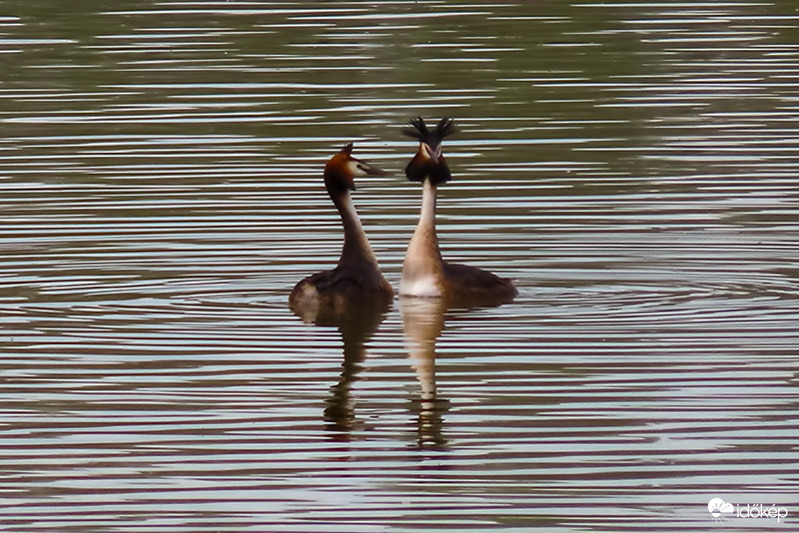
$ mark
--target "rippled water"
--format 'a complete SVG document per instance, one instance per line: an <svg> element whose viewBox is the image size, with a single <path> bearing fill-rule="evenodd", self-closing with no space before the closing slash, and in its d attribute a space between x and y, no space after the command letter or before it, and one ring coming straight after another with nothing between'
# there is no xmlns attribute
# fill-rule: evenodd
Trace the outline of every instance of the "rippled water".
<svg viewBox="0 0 799 533"><path fill-rule="evenodd" d="M4 3L0 21L0 177L1 449L2 528L14 531L403 531L440 529L585 531L795 529L799 507L798 402L799 278L799 16L793 2L444 2L226 2ZM403 255L418 215L421 191L401 175L415 145L400 135L401 126L417 115L455 117L462 131L445 145L455 179L440 191L438 222L444 255L514 278L521 294L512 304L486 309L444 311L431 302L397 301L384 316L329 326L305 324L288 310L287 295L298 279L334 264L340 251L340 227L320 182L323 162L345 142L356 141L356 155L394 172L392 176L361 179L355 201L387 278L397 288ZM723 515L716 524L706 505L715 496L735 504L786 507L786 520Z"/></svg>

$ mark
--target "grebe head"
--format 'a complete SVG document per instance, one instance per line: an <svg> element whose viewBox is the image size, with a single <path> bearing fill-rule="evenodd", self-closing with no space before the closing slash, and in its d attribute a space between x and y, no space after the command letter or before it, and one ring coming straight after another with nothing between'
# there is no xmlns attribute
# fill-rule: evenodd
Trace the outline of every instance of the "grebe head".
<svg viewBox="0 0 799 533"><path fill-rule="evenodd" d="M324 174L326 188L331 195L347 191L355 190L354 177L359 176L371 175L378 176L387 175L388 173L352 156L353 143L349 143L341 149L341 151L332 157L326 164Z"/></svg>
<svg viewBox="0 0 799 533"><path fill-rule="evenodd" d="M442 118L433 130L428 129L424 121L420 116L411 121L412 128L403 129L403 134L418 140L420 144L417 152L405 169L407 178L411 181L422 182L427 178L434 184L445 183L451 179L451 174L442 152L441 143L444 138L457 131L453 119Z"/></svg>

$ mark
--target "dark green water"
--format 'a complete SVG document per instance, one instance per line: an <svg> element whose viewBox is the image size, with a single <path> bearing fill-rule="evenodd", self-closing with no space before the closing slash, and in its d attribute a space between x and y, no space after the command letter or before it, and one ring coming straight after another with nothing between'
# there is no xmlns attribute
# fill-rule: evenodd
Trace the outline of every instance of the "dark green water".
<svg viewBox="0 0 799 533"><path fill-rule="evenodd" d="M201 2L4 2L0 11L0 454L1 529L12 531L607 531L793 530L799 515L799 180L799 14L793 2ZM386 316L340 327L305 324L289 311L286 297L297 280L336 263L342 230L320 180L324 161L344 144L354 140L356 155L393 172L391 176L361 179L354 200L386 276L397 289L404 252L418 216L421 191L401 174L416 146L399 131L415 115L455 117L462 131L444 146L455 178L440 191L438 221L444 256L514 278L521 294L512 304L488 309L443 311L428 303L396 301ZM738 516L744 505L787 508L786 519ZM735 511L714 518L707 505L716 496L734 504Z"/></svg>

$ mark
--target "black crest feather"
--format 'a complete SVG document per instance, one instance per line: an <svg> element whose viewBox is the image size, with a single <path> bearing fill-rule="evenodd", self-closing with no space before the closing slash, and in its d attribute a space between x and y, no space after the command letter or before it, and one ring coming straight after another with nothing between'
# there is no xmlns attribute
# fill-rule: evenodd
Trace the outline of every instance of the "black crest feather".
<svg viewBox="0 0 799 533"><path fill-rule="evenodd" d="M408 164L405 170L406 176L410 181L423 182L427 179L432 183L437 185L451 180L451 174L445 159L441 151L440 146L443 139L456 131L454 120L444 117L431 131L420 116L411 121L412 128L403 128L403 134L421 142L418 152ZM424 152L422 144L427 145L429 152Z"/></svg>
<svg viewBox="0 0 799 533"><path fill-rule="evenodd" d="M421 117L417 117L411 120L412 128L407 128L403 129L402 133L407 136L418 140L427 144L434 149L442 142L444 138L456 132L457 130L453 119L446 118L442 118L432 131L429 129Z"/></svg>

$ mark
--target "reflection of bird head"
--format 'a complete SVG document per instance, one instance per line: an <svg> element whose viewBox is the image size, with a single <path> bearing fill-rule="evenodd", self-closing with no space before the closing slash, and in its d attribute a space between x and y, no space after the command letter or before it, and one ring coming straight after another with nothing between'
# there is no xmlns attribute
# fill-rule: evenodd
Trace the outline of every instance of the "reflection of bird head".
<svg viewBox="0 0 799 533"><path fill-rule="evenodd" d="M412 128L403 129L403 134L418 140L420 144L417 152L405 169L406 175L410 181L421 182L428 178L435 185L449 181L452 177L442 152L441 143L444 138L456 132L456 128L452 119L444 118L431 131L420 116L411 121Z"/></svg>
<svg viewBox="0 0 799 533"><path fill-rule="evenodd" d="M327 162L324 173L325 183L328 192L332 195L350 190L355 190L354 177L359 176L372 175L376 176L388 174L386 172L370 165L352 156L353 144L349 143L344 147Z"/></svg>

